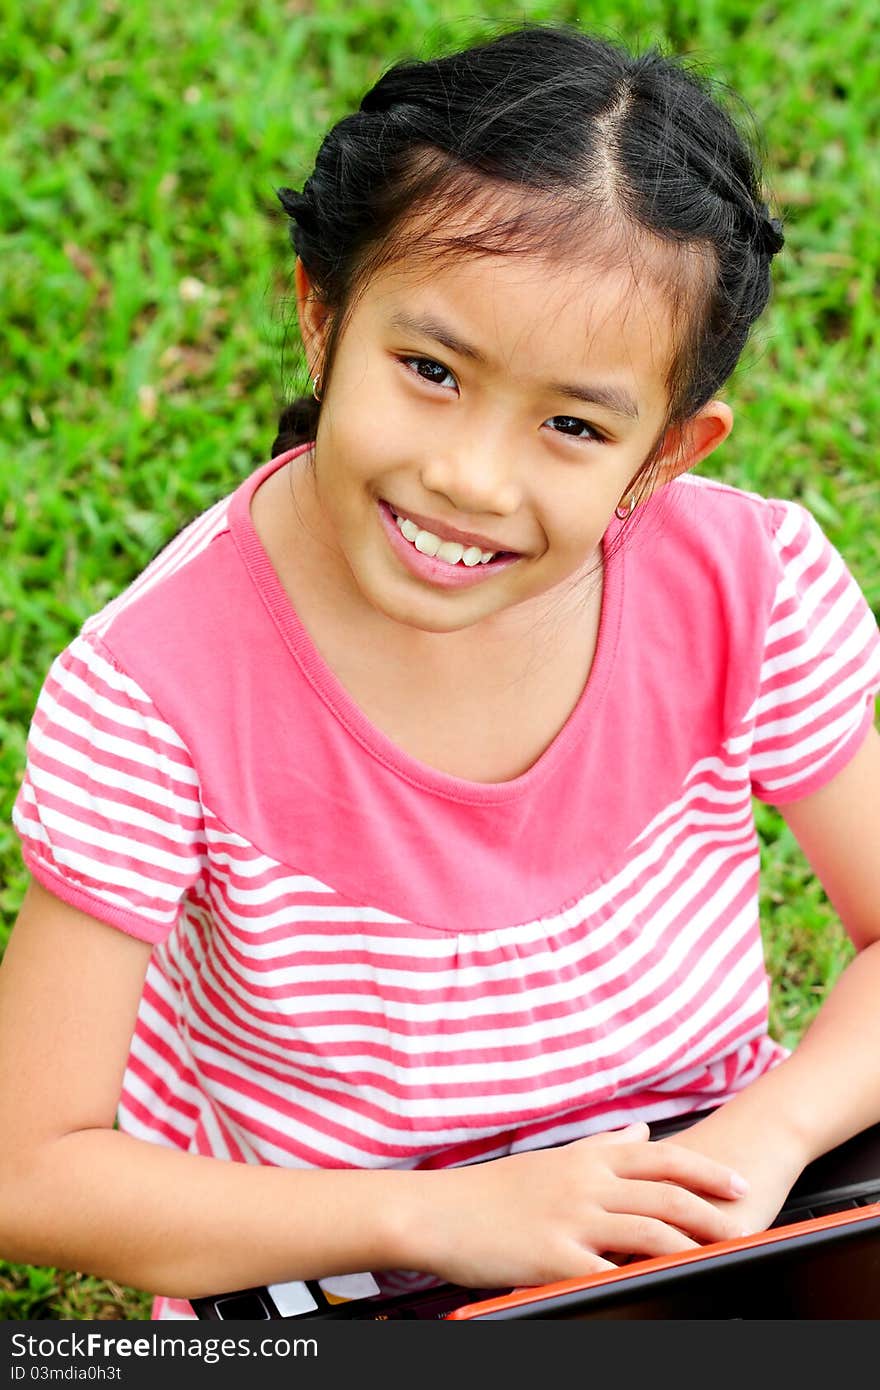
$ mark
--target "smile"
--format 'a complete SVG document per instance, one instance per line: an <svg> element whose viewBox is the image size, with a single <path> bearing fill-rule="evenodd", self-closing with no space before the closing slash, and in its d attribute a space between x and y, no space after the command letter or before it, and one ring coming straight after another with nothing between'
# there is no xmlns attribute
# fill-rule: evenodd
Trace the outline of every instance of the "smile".
<svg viewBox="0 0 880 1390"><path fill-rule="evenodd" d="M479 546L473 545L467 547L460 542L444 540L405 517L392 512L399 529L406 539L411 542L420 553L438 558L450 564L456 564L460 562L469 567L490 562L498 552L481 550Z"/></svg>
<svg viewBox="0 0 880 1390"><path fill-rule="evenodd" d="M382 525L391 548L414 576L441 587L460 587L482 582L518 561L522 557L506 552L486 552L475 546L467 547L458 542L444 541L402 516L398 518L387 503L380 499L378 504Z"/></svg>

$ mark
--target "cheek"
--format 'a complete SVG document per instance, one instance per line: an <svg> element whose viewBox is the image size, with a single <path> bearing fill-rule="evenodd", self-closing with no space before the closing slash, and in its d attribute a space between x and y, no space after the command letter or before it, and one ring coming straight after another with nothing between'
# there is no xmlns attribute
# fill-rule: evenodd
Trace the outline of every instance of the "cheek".
<svg viewBox="0 0 880 1390"><path fill-rule="evenodd" d="M365 352L348 355L335 385L333 408L337 438L358 439L359 450L371 441L381 441L393 448L402 436L412 433L415 412L408 408L412 395L404 389L405 385L395 374L394 364Z"/></svg>
<svg viewBox="0 0 880 1390"><path fill-rule="evenodd" d="M618 500L618 494L612 495L606 486L599 494L597 489L590 490L589 494L579 496L573 489L562 507L556 508L556 523L554 533L555 543L559 548L575 554L583 551L585 547L593 548L599 543Z"/></svg>

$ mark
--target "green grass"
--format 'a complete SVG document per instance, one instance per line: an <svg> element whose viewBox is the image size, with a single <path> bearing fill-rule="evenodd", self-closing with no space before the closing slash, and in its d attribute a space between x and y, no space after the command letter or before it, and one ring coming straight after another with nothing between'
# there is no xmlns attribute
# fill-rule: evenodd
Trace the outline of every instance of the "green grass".
<svg viewBox="0 0 880 1390"><path fill-rule="evenodd" d="M391 60L469 43L494 26L526 19L582 23L640 46L666 39L743 95L764 130L773 200L785 214L787 247L775 266L776 296L726 394L738 417L733 436L702 470L739 486L805 501L843 554L876 611L880 605L879 483L874 440L880 431L880 388L877 380L880 193L876 173L880 68L870 6L838 0L765 4L749 0L592 0L591 4L424 3L309 3L305 0L216 0L187 6L162 0L36 0L3 10L0 194L0 315L5 352L0 400L0 950L17 911L25 880L9 816L23 761L27 725L47 666L87 615L125 585L178 527L267 458L281 397L303 387L296 335L290 328L292 262L282 222L267 215L276 185L302 186L326 125L347 112ZM851 951L780 815L758 806L764 865L762 920L773 983L772 1031L789 1046L797 1040ZM96 1279L0 1263L0 1319L148 1317L150 1297Z"/></svg>

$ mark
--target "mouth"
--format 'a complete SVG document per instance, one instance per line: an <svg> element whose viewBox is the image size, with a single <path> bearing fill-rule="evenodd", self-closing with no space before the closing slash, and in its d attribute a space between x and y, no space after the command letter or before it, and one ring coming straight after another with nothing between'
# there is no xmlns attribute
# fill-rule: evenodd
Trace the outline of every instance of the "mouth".
<svg viewBox="0 0 880 1390"><path fill-rule="evenodd" d="M438 531L432 530L431 524L419 517L414 517L393 507L390 502L384 502L401 534L425 555L437 556L450 564L463 564L469 568L478 564L493 564L495 560L520 559L520 550L504 550L482 536L437 523Z"/></svg>
<svg viewBox="0 0 880 1390"><path fill-rule="evenodd" d="M415 535L411 539L405 536L398 521L398 514L385 499L377 499L381 523L389 544L405 568L412 576L430 584L445 589L468 587L486 580L500 571L516 563L521 557L519 553L504 551L495 552L490 560L482 557L488 553L475 546L462 549L462 543L456 543L461 553L457 560L453 561L421 551L415 544ZM404 522L410 520L403 514Z"/></svg>

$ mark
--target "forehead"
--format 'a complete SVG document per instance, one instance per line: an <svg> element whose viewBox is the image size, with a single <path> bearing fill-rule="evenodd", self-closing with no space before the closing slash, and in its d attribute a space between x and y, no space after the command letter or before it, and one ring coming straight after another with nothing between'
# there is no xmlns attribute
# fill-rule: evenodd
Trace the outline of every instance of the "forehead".
<svg viewBox="0 0 880 1390"><path fill-rule="evenodd" d="M648 410L666 400L665 382L673 347L668 301L657 276L646 269L642 257L591 257L587 249L562 260L520 253L469 255L449 251L426 263L421 256L410 262L405 256L382 269L367 285L363 305L380 332L398 316L439 320L459 338L478 349L489 368L536 380L587 371L624 382Z"/></svg>

